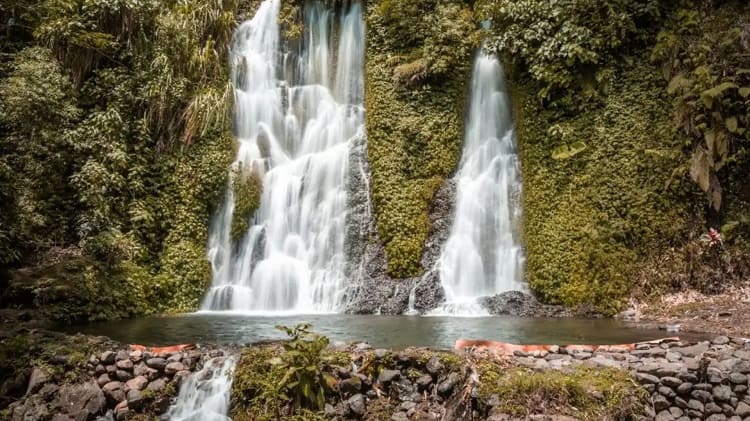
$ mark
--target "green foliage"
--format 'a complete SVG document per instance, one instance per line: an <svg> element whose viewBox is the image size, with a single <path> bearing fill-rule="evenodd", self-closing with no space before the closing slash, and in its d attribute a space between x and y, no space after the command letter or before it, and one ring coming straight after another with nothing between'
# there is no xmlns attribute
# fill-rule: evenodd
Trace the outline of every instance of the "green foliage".
<svg viewBox="0 0 750 421"><path fill-rule="evenodd" d="M366 95L368 145L368 156L371 164L373 197L379 235L385 245L389 274L396 277L416 276L423 271L420 264L424 243L430 227L428 215L429 206L435 192L455 169L459 157L462 134L463 109L472 53L478 44L471 9L462 1L406 0L386 0L369 3L367 12Z"/></svg>
<svg viewBox="0 0 750 421"><path fill-rule="evenodd" d="M527 257L526 275L531 288L547 301L572 305L587 303L606 313L616 312L629 290L634 271L650 255L682 241L688 228L692 197L684 176L686 169L681 163L681 140L675 133L669 110L669 101L662 89L657 69L641 64L618 70L600 109L564 116L539 104L535 96L535 85L514 76L510 81L515 108L516 130L524 176L523 204L525 223L524 235ZM553 151L583 142L587 148L565 159L555 159ZM634 62L644 62L635 56Z"/></svg>
<svg viewBox="0 0 750 421"><path fill-rule="evenodd" d="M48 263L31 259L32 251L39 256L52 247L83 251L85 264L73 272L74 282L59 273L47 278L44 295L60 291L60 297L44 296L60 304L56 309L75 308L66 319L91 319L168 311L194 310L208 282L211 271L204 255L209 219L227 184L227 170L233 149L229 123L231 90L225 57L238 12L236 0L161 2L153 0L24 0L8 7L3 1L0 13L12 13L28 24L18 41L7 46L13 60L0 80L0 91L4 100L0 107L0 186L2 190L0 240L0 261L5 265L36 265L32 270L44 270ZM84 298L105 309L100 313L81 305ZM71 296L66 285L91 284ZM110 289L103 280L121 283Z"/></svg>
<svg viewBox="0 0 750 421"><path fill-rule="evenodd" d="M332 374L334 364L341 364L342 357L338 352L325 350L329 342L327 337L311 333L309 324L301 324L292 328L280 326L276 328L286 332L291 340L283 344L283 349L264 346L246 348L235 370L232 388L232 418L239 421L248 420L295 419L303 420L319 418L327 397L334 391L335 380Z"/></svg>
<svg viewBox="0 0 750 421"><path fill-rule="evenodd" d="M674 97L675 119L679 127L692 141L687 145L691 150L690 176L708 196L708 203L715 213L723 210L722 204L726 196L725 191L738 191L736 184L740 184L746 175L748 167L747 148L750 136L750 41L745 18L750 11L749 7L729 2L717 8L701 7L680 8L674 11L665 27L658 35L658 41L653 49L651 59L662 65L664 76L669 80L667 92Z"/></svg>
<svg viewBox="0 0 750 421"><path fill-rule="evenodd" d="M234 208L231 229L231 238L236 241L240 240L242 236L246 234L249 228L249 220L260 205L262 190L262 180L261 175L257 172L243 166L232 173L232 186L234 197Z"/></svg>
<svg viewBox="0 0 750 421"><path fill-rule="evenodd" d="M543 100L558 101L564 106L569 106L595 98L605 90L612 76L614 62L620 58L622 53L645 37L651 24L660 16L659 0L569 0L559 1L537 0L479 0L475 6L478 18L491 23L489 47L506 55L510 61L526 71L530 78L539 83L538 97Z"/></svg>
<svg viewBox="0 0 750 421"><path fill-rule="evenodd" d="M492 363L484 362L479 366L480 395L484 400L495 394L500 400L499 411L521 417L530 415L539 407L547 415L567 415L583 420L621 420L634 419L642 415L647 395L625 370L609 368L600 368L592 369L579 367L568 371L552 370L537 372L524 368L501 369Z"/></svg>

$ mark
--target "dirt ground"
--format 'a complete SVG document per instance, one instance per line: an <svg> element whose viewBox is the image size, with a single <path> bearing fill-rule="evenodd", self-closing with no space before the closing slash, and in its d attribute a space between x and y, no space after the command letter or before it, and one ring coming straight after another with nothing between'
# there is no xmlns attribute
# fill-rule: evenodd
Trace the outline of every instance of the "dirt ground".
<svg viewBox="0 0 750 421"><path fill-rule="evenodd" d="M673 326L679 324L679 330L685 332L695 332L736 337L750 338L750 283L727 290L721 294L707 295L694 291L688 291L664 295L649 302L634 302L631 306L631 312L635 311L635 321L646 324L657 324L661 327L668 325Z"/></svg>

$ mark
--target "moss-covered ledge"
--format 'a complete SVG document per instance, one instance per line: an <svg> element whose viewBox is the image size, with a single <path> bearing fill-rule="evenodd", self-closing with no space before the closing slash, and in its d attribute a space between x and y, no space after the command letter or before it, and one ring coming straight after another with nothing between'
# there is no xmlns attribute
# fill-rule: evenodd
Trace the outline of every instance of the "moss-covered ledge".
<svg viewBox="0 0 750 421"><path fill-rule="evenodd" d="M389 275L400 278L419 275L422 271L420 264L424 243L430 227L428 212L435 192L455 169L459 158L462 135L463 112L471 66L471 56L477 45L477 38L471 7L463 1L409 0L387 0L369 3L366 16L368 30L367 34L365 102L367 111L368 157L371 165L373 202L377 218L378 232L385 246Z"/></svg>

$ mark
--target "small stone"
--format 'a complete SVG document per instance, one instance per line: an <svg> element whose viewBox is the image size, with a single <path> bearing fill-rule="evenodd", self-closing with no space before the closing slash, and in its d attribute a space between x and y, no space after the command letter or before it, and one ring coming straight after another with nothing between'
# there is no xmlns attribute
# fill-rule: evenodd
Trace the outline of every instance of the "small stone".
<svg viewBox="0 0 750 421"><path fill-rule="evenodd" d="M164 371L167 375L171 376L175 374L176 372L180 371L185 370L185 366L182 363L178 362L169 362L165 367Z"/></svg>
<svg viewBox="0 0 750 421"><path fill-rule="evenodd" d="M703 402L707 402L711 400L712 399L712 395L708 392L703 390L694 390L690 393L692 397L699 400Z"/></svg>
<svg viewBox="0 0 750 421"><path fill-rule="evenodd" d="M140 362L143 358L143 352L140 350L133 350L129 355L130 360L136 363Z"/></svg>
<svg viewBox="0 0 750 421"><path fill-rule="evenodd" d="M688 408L692 410L697 411L702 413L704 410L704 405L701 401L694 399L692 399L688 401Z"/></svg>
<svg viewBox="0 0 750 421"><path fill-rule="evenodd" d="M360 392L362 388L362 383L358 376L354 376L339 382L339 389L342 393L347 394L354 394Z"/></svg>
<svg viewBox="0 0 750 421"><path fill-rule="evenodd" d="M127 387L132 390L141 390L146 387L148 383L148 379L144 376L138 376L134 378L127 381L126 384Z"/></svg>
<svg viewBox="0 0 750 421"><path fill-rule="evenodd" d="M118 369L127 370L129 371L133 369L134 365L134 363L129 359L123 359L125 360L121 360L117 361L116 366Z"/></svg>
<svg viewBox="0 0 750 421"><path fill-rule="evenodd" d="M141 361L134 366L133 371L135 376L146 376L148 372L148 367L145 363Z"/></svg>
<svg viewBox="0 0 750 421"><path fill-rule="evenodd" d="M449 395L456 385L460 380L460 377L458 373L453 372L448 375L448 377L438 385L438 391L441 395L445 396Z"/></svg>
<svg viewBox="0 0 750 421"><path fill-rule="evenodd" d="M674 421L674 418L669 411L665 410L663 410L656 415L655 420L658 421Z"/></svg>
<svg viewBox="0 0 750 421"><path fill-rule="evenodd" d="M733 391L737 394L743 394L747 393L748 389L748 386L744 385L736 385L735 387L734 385Z"/></svg>
<svg viewBox="0 0 750 421"><path fill-rule="evenodd" d="M130 372L123 370L117 370L115 376L116 378L122 382L125 382L133 378L133 376Z"/></svg>
<svg viewBox="0 0 750 421"><path fill-rule="evenodd" d="M95 373L96 375L100 375L106 373L106 368L101 364L97 364L95 368Z"/></svg>
<svg viewBox="0 0 750 421"><path fill-rule="evenodd" d="M128 391L127 395L128 407L134 410L138 411L142 407L144 403L144 399L142 397L140 390L132 389Z"/></svg>
<svg viewBox="0 0 750 421"><path fill-rule="evenodd" d="M161 391L166 385L166 381L162 378L160 378L150 382L147 386L147 390L151 390L155 392Z"/></svg>
<svg viewBox="0 0 750 421"><path fill-rule="evenodd" d="M746 417L750 417L750 405L744 402L739 402L736 407L735 412L736 415L744 418Z"/></svg>
<svg viewBox="0 0 750 421"><path fill-rule="evenodd" d="M679 385L676 389L677 394L685 395L689 394L692 390L693 388L693 384L688 382L683 382L683 383Z"/></svg>
<svg viewBox="0 0 750 421"><path fill-rule="evenodd" d="M670 403L667 399L667 398L659 394L657 394L653 399L653 404L654 408L657 412L665 410L669 408L670 407Z"/></svg>
<svg viewBox="0 0 750 421"><path fill-rule="evenodd" d="M182 359L182 354L178 352L168 357L167 360L168 363L173 362L180 362Z"/></svg>
<svg viewBox="0 0 750 421"><path fill-rule="evenodd" d="M727 419L725 415L723 414L714 414L705 419L707 421L726 421Z"/></svg>
<svg viewBox="0 0 750 421"><path fill-rule="evenodd" d="M129 358L129 354L127 351L123 350L119 350L116 354L116 356L115 360L117 361L128 360Z"/></svg>
<svg viewBox="0 0 750 421"><path fill-rule="evenodd" d="M113 377L116 375L117 367L114 365L109 365L105 367L106 373Z"/></svg>
<svg viewBox="0 0 750 421"><path fill-rule="evenodd" d="M173 380L179 386L183 381L191 375L191 372L188 370L182 370L175 373Z"/></svg>
<svg viewBox="0 0 750 421"><path fill-rule="evenodd" d="M111 381L110 377L105 373L106 374L102 374L97 378L97 382L100 387L104 387L103 386Z"/></svg>
<svg viewBox="0 0 750 421"><path fill-rule="evenodd" d="M365 414L366 410L366 400L363 394L356 394L347 400L347 404L350 410L356 415L361 416Z"/></svg>
<svg viewBox="0 0 750 421"><path fill-rule="evenodd" d="M153 368L159 370L164 370L167 365L167 363L166 359L157 357L155 358L151 358L146 361L146 365L151 368Z"/></svg>
<svg viewBox="0 0 750 421"><path fill-rule="evenodd" d="M661 383L666 386L672 388L676 388L680 386L683 382L683 381L675 377L665 377L661 379Z"/></svg>
<svg viewBox="0 0 750 421"><path fill-rule="evenodd" d="M401 377L401 374L399 370L393 370L385 369L380 372L380 373L378 377L378 381L382 384L383 383L389 383Z"/></svg>
<svg viewBox="0 0 750 421"><path fill-rule="evenodd" d="M107 399L111 404L115 404L120 402L126 399L126 395L123 389L123 383L117 381L113 381L106 384L102 387L102 391Z"/></svg>
<svg viewBox="0 0 750 421"><path fill-rule="evenodd" d="M32 370L26 392L26 395L30 395L35 393L46 383L50 380L50 377L44 369L36 367Z"/></svg>
<svg viewBox="0 0 750 421"><path fill-rule="evenodd" d="M682 357L679 353L670 351L666 353L665 358L670 362L678 362Z"/></svg>
<svg viewBox="0 0 750 421"><path fill-rule="evenodd" d="M675 418L680 418L682 415L683 417L684 412L683 410L677 407L670 407L669 411L671 415Z"/></svg>
<svg viewBox="0 0 750 421"><path fill-rule="evenodd" d="M416 383L420 390L424 390L428 388L432 382L433 381L432 376L428 374L425 374L416 379Z"/></svg>
<svg viewBox="0 0 750 421"><path fill-rule="evenodd" d="M722 408L720 406L713 402L708 402L705 406L705 412L708 414L720 413L722 412Z"/></svg>
<svg viewBox="0 0 750 421"><path fill-rule="evenodd" d="M101 354L99 358L101 363L105 365L110 365L115 363L116 353L112 351L106 351Z"/></svg>
<svg viewBox="0 0 750 421"><path fill-rule="evenodd" d="M694 385L694 389L699 390L707 391L711 391L713 388L714 387L710 384L706 383L699 383Z"/></svg>
<svg viewBox="0 0 750 421"><path fill-rule="evenodd" d="M658 384L659 382L659 378L653 375L645 373L637 372L635 376L637 381L642 384Z"/></svg>
<svg viewBox="0 0 750 421"><path fill-rule="evenodd" d="M676 395L676 394L671 388L664 386L659 386L657 389L658 393L670 399L673 399Z"/></svg>
<svg viewBox="0 0 750 421"><path fill-rule="evenodd" d="M679 408L683 408L683 409L688 407L687 403L688 402L679 396L675 398L675 403Z"/></svg>
<svg viewBox="0 0 750 421"><path fill-rule="evenodd" d="M433 375L438 375L444 368L444 366L438 357L434 356L427 362L427 363L425 367L428 373L432 374Z"/></svg>
<svg viewBox="0 0 750 421"><path fill-rule="evenodd" d="M729 376L729 381L733 384L742 385L746 385L748 381L748 376L744 374L736 372L732 372Z"/></svg>
<svg viewBox="0 0 750 421"><path fill-rule="evenodd" d="M732 395L732 391L730 387L726 385L720 385L713 388L712 394L714 398L719 401L729 401Z"/></svg>
<svg viewBox="0 0 750 421"><path fill-rule="evenodd" d="M729 343L730 341L730 339L728 337L724 336L718 336L712 340L712 343L716 345L725 345Z"/></svg>

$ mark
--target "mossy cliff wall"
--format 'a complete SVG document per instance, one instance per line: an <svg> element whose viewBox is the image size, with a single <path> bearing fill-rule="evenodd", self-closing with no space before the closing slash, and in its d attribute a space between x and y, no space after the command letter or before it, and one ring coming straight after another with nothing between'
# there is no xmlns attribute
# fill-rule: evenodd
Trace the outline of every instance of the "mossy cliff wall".
<svg viewBox="0 0 750 421"><path fill-rule="evenodd" d="M397 278L418 276L423 270L419 264L430 225L428 214L431 201L436 191L455 169L460 155L463 117L473 52L478 45L471 7L464 1L413 0L384 0L368 2L366 19L367 27L366 76L365 98L367 113L368 157L371 167L372 200L377 216L378 233L385 246L388 263L388 274Z"/></svg>

